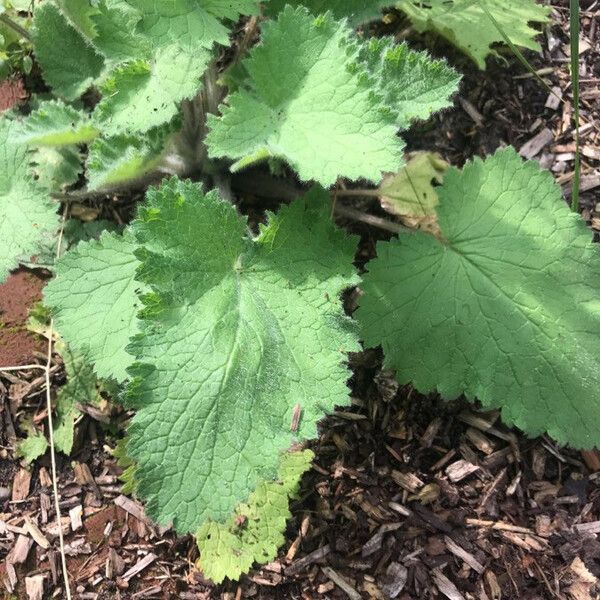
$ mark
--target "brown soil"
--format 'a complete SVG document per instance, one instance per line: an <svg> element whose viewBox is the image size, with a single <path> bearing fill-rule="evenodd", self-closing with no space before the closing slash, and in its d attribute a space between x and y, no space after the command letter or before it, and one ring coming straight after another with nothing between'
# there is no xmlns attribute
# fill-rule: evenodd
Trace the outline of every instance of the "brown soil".
<svg viewBox="0 0 600 600"><path fill-rule="evenodd" d="M41 291L45 283L45 279L34 273L25 269L21 269L12 274L8 278L0 287L0 367L17 366L27 364L33 361L35 351L44 351L44 343L39 337L26 330L26 324L29 311L33 305L41 300L42 296Z"/></svg>
<svg viewBox="0 0 600 600"><path fill-rule="evenodd" d="M22 79L9 79L0 82L0 112L8 110L23 102L27 97L27 93L24 87Z"/></svg>

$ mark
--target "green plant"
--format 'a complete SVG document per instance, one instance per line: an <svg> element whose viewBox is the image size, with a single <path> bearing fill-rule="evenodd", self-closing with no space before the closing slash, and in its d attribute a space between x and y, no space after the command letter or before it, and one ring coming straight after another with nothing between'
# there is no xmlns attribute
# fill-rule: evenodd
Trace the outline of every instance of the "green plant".
<svg viewBox="0 0 600 600"><path fill-rule="evenodd" d="M600 441L593 424L600 414L595 397L600 384L591 346L600 330L598 252L578 217L569 213L552 178L508 149L456 171L433 157L403 166L403 143L397 132L447 106L460 78L450 67L389 39L364 39L330 13L314 16L304 8L269 6L272 17L261 23L261 42L234 52L235 84L227 97L218 77L229 64L217 60L217 45L227 45L230 20L258 13L257 3L247 0L177 0L169 6L137 0L105 0L98 3L47 0L34 12L35 55L57 98L42 103L27 119L5 118L0 127L5 142L0 159L0 267L2 275L40 250L60 227L53 198L68 201L115 189L148 191L125 232L106 231L97 239L83 240L60 259L44 296L59 332L73 350L94 365L95 374L123 385L122 404L135 410L125 446L117 449L128 487L146 501L149 515L181 532L196 532L203 570L216 581L241 575L254 562L274 558L301 474L310 466L311 453L290 450L315 435L318 420L348 399L346 355L361 349L359 339L382 346L399 379L452 398L462 393L502 409L505 418L532 433L548 432L561 441L589 447ZM355 321L344 314L341 293L361 283L353 263L357 240L333 226L329 188L341 180L379 183L388 172L399 173L369 193L397 200L393 212L403 218L438 218L431 235L411 232L381 245L364 278L364 295ZM294 172L306 185L300 197L268 217L256 234L234 208L231 174L261 164L275 173ZM45 173L45 161L27 155L38 147L86 157L87 190L70 190ZM382 2L351 4L356 23L375 16ZM74 65L64 63L64 55L82 57ZM424 189L427 203L413 200ZM168 174L160 186L147 187Z"/></svg>

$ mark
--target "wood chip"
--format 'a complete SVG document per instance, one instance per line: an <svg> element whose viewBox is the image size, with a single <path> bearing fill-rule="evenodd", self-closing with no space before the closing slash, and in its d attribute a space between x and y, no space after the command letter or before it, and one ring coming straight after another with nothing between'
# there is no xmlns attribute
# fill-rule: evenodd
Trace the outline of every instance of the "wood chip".
<svg viewBox="0 0 600 600"><path fill-rule="evenodd" d="M31 478L31 473L25 469L20 469L15 476L13 480L12 493L12 501L17 502L25 500L29 494Z"/></svg>
<svg viewBox="0 0 600 600"><path fill-rule="evenodd" d="M124 495L121 495L113 500L114 504L118 506L130 514L137 519L144 522L149 523L142 506Z"/></svg>
<svg viewBox="0 0 600 600"><path fill-rule="evenodd" d="M6 557L6 562L13 564L20 564L24 563L33 544L33 540L30 536L19 535L14 546Z"/></svg>
<svg viewBox="0 0 600 600"><path fill-rule="evenodd" d="M460 592L454 583L447 578L438 567L432 571L432 573L434 582L440 592L450 600L465 600L464 596Z"/></svg>
<svg viewBox="0 0 600 600"><path fill-rule="evenodd" d="M44 549L47 549L51 546L48 540L40 530L35 522L29 517L25 515L25 527L28 533L39 546Z"/></svg>
<svg viewBox="0 0 600 600"><path fill-rule="evenodd" d="M406 584L408 576L408 569L401 564L396 562L391 562L387 567L385 575L381 584L382 591L392 600L399 596Z"/></svg>
<svg viewBox="0 0 600 600"><path fill-rule="evenodd" d="M322 572L341 589L342 589L351 600L362 600L361 594L349 584L346 580L330 567L323 567Z"/></svg>
<svg viewBox="0 0 600 600"><path fill-rule="evenodd" d="M537 134L522 146L519 153L523 158L532 159L542 151L550 142L554 140L554 133L548 128L544 128Z"/></svg>
<svg viewBox="0 0 600 600"><path fill-rule="evenodd" d="M424 486L424 482L415 475L411 473L404 473L394 470L390 473L392 478L398 485L412 494L414 494Z"/></svg>
<svg viewBox="0 0 600 600"><path fill-rule="evenodd" d="M25 587L28 600L43 600L44 584L44 575L37 575L35 576L25 578Z"/></svg>
<svg viewBox="0 0 600 600"><path fill-rule="evenodd" d="M69 515L71 526L72 531L76 531L82 527L82 517L83 509L82 505L78 505L69 510Z"/></svg>
<svg viewBox="0 0 600 600"><path fill-rule="evenodd" d="M319 548L291 564L290 566L285 569L285 575L290 576L294 575L305 569L306 567L315 562L322 559L330 553L330 546L328 544Z"/></svg>
<svg viewBox="0 0 600 600"><path fill-rule="evenodd" d="M157 558L156 554L149 553L139 561L132 567L126 572L122 575L122 580L127 581L135 576L152 564Z"/></svg>
<svg viewBox="0 0 600 600"><path fill-rule="evenodd" d="M553 93L549 94L545 104L545 107L553 110L557 110L560 105L562 97L562 90L559 86L555 86L551 88Z"/></svg>
<svg viewBox="0 0 600 600"><path fill-rule="evenodd" d="M454 483L459 482L480 469L480 467L462 459L457 461L446 468L446 473L450 480Z"/></svg>
<svg viewBox="0 0 600 600"><path fill-rule="evenodd" d="M481 574L485 571L485 567L478 562L474 556L465 550L450 538L447 534L444 538L446 546L450 552L463 561L470 567L478 573Z"/></svg>
<svg viewBox="0 0 600 600"><path fill-rule="evenodd" d="M591 522L573 525L573 528L577 533L588 535L599 534L600 532L600 521L595 521Z"/></svg>

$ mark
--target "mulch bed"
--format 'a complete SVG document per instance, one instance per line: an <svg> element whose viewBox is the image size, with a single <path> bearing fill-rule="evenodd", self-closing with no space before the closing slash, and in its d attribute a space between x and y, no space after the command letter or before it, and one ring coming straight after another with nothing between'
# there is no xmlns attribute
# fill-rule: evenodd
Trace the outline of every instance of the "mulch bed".
<svg viewBox="0 0 600 600"><path fill-rule="evenodd" d="M86 416L79 421L73 457L59 457L59 483L68 565L76 599L272 599L447 598L451 600L550 599L587 600L600 597L600 458L596 452L581 453L562 449L546 438L531 439L502 425L496 413L482 413L465 403L446 403L434 396L423 397L409 387L399 387L390 373L381 370L381 353L369 350L352 357L351 405L326 419L320 439L312 445L316 453L313 470L304 477L301 497L294 505L286 543L275 562L250 574L239 583L213 587L193 565L199 555L191 537L180 538L148 521L139 502L120 494L119 470L111 453L116 443L116 430ZM433 53L449 56L466 75L453 109L413 128L408 136L409 150L436 150L456 166L509 142L553 171L568 198L573 174L574 146L568 70L567 1L555 1L553 15L556 23L543 38L543 57L530 56L550 85L564 91L565 104L558 103L512 60L508 67L492 59L485 73L479 73L440 42ZM13 455L21 421L44 422L43 383L38 372L0 375L0 597L25 599L43 588L47 598L64 598L47 456L28 470ZM582 213L598 237L600 230L600 4L589 1L582 17ZM372 255L375 242L386 234L362 223L345 223L362 236L360 264ZM380 208L361 200L351 205L389 219ZM20 271L16 279L32 283L30 272ZM22 308L39 298L39 287L29 300L17 304ZM21 360L37 360L33 348ZM53 370L62 377L59 363Z"/></svg>

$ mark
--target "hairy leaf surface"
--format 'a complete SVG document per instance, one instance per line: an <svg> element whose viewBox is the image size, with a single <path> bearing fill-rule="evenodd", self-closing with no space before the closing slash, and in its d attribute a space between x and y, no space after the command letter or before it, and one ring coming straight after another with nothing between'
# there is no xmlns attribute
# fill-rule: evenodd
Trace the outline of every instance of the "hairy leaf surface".
<svg viewBox="0 0 600 600"><path fill-rule="evenodd" d="M457 91L461 76L443 60L432 60L427 53L412 51L405 42L396 46L391 38L372 38L363 44L358 59L365 64L370 75L376 83L385 103L397 116L397 125L404 130L416 119L426 119L435 112L452 105L451 96Z"/></svg>
<svg viewBox="0 0 600 600"><path fill-rule="evenodd" d="M254 491L260 480L275 477L281 452L297 439L315 437L317 421L337 404L348 402L346 352L359 349L351 321L344 316L339 294L357 281L352 259L356 241L333 227L329 217L328 194L317 189L271 217L256 239L248 239L246 221L213 192L204 195L196 184L173 179L149 192L133 229L142 248L137 253L143 264L137 276L153 289L146 297L142 331L128 348L140 362L130 370L132 376L126 403L137 411L129 430L128 452L137 465L138 493L147 500L148 513L161 523L172 522L177 531L195 531L208 519L223 521ZM296 404L303 410L297 432L289 428Z"/></svg>
<svg viewBox="0 0 600 600"><path fill-rule="evenodd" d="M18 122L4 119L0 121L0 282L4 280L11 269L17 266L19 260L27 261L47 244L58 228L57 208L50 199L46 190L42 185L35 181L29 171L27 147L14 142L22 126Z"/></svg>
<svg viewBox="0 0 600 600"><path fill-rule="evenodd" d="M51 86L56 94L68 100L73 100L80 96L101 74L104 64L104 60L74 26L70 24L53 2L47 1L37 6L34 13L33 42L36 58L42 68L44 80Z"/></svg>
<svg viewBox="0 0 600 600"><path fill-rule="evenodd" d="M570 212L549 173L541 171L536 163L522 161L512 148L498 152L484 162L477 158L460 172L453 168L446 172L439 196L438 220L443 241L418 232L378 245L378 257L369 263L360 307L357 313L367 345L383 345L388 367L396 369L400 382L411 382L423 392L437 388L445 398L454 398L463 393L489 407L501 407L504 420L534 435L546 431L557 440L584 448L599 444L600 382L597 354L600 331L600 251L580 217Z"/></svg>
<svg viewBox="0 0 600 600"><path fill-rule="evenodd" d="M284 9L286 5L296 6L301 5L306 7L315 15L331 11L336 19L340 19L347 17L352 25L355 26L374 20L381 16L381 9L394 3L389 0L269 0L266 6L266 13L272 16L275 16Z"/></svg>
<svg viewBox="0 0 600 600"><path fill-rule="evenodd" d="M171 45L157 50L151 61L141 60L133 61L117 68L103 84L102 89L104 96L94 112L94 119L105 135L114 136L125 134L144 133L171 120L178 111L178 103L183 99L192 97L200 87L200 79L211 57L209 50L199 50L191 54L184 51L177 45Z"/></svg>
<svg viewBox="0 0 600 600"><path fill-rule="evenodd" d="M265 564L276 558L279 547L284 543L286 523L290 516L289 501L297 496L301 476L309 469L314 456L311 450L282 454L276 480L261 480L256 489L251 495L247 503L240 504L235 510L235 514L225 523L209 521L202 525L196 535L197 541L201 554L198 564L204 575L216 583L220 583L226 578L237 580L243 574L248 572L254 563Z"/></svg>
<svg viewBox="0 0 600 600"><path fill-rule="evenodd" d="M96 138L99 132L91 123L87 114L63 103L59 100L45 101L24 120L22 130L17 139L20 143L42 146L61 146L87 143Z"/></svg>
<svg viewBox="0 0 600 600"><path fill-rule="evenodd" d="M65 341L73 348L85 354L87 360L94 364L97 376L122 381L128 376L126 370L133 358L124 350L130 337L139 331L136 314L138 301L136 291L140 289L140 284L134 281L134 275L139 263L133 253L136 244L131 234L104 233L98 241L81 242L75 249L67 253L57 262L56 278L47 285L44 292L46 304L53 309L57 329Z"/></svg>
<svg viewBox="0 0 600 600"><path fill-rule="evenodd" d="M485 69L485 57L491 54L498 54L490 45L504 42L502 35L479 4L484 1L488 9L515 45L539 51L540 47L535 38L540 32L530 26L529 22L545 23L548 19L549 8L532 0L506 0L499 2L492 0L400 0L396 5L408 15L419 32L431 30L443 36L473 59L481 69Z"/></svg>
<svg viewBox="0 0 600 600"><path fill-rule="evenodd" d="M397 138L393 115L371 88L371 82L356 64L358 52L351 42L351 31L342 23L337 23L329 16L314 18L303 8L286 7L277 20L264 24L262 43L254 48L245 63L251 79L251 88L230 95L227 106L222 107L222 118L211 117L207 143L211 156L238 159L235 169L269 156L286 159L304 181L314 180L325 186L331 185L340 176L380 181L382 172L395 170L401 161L402 142Z"/></svg>

